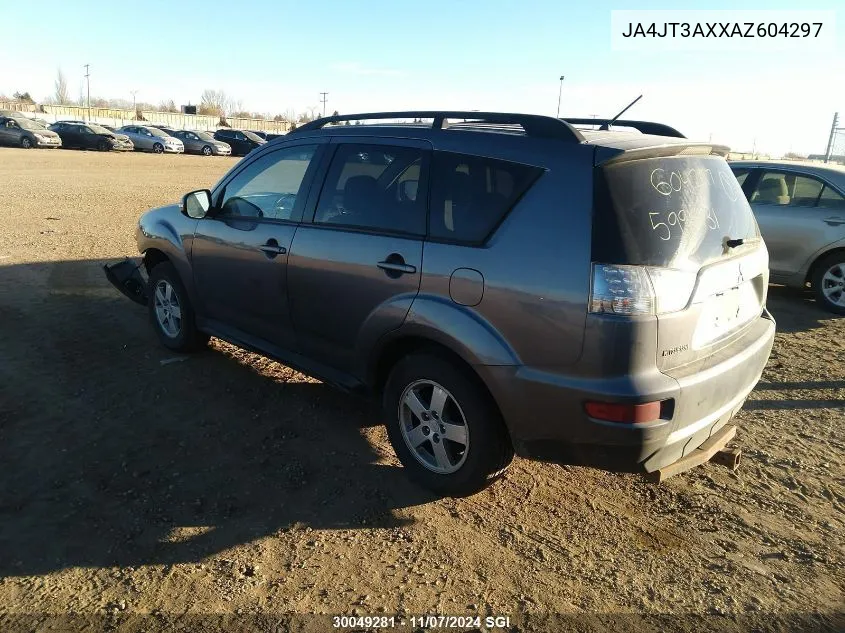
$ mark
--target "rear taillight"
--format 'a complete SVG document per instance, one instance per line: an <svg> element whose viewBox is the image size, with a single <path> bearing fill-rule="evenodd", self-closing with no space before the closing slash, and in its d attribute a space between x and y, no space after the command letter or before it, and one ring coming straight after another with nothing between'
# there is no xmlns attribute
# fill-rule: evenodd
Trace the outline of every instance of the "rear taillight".
<svg viewBox="0 0 845 633"><path fill-rule="evenodd" d="M639 404L626 404L589 401L584 404L587 415L598 420L621 423L642 423L660 420L662 401L657 401Z"/></svg>
<svg viewBox="0 0 845 633"><path fill-rule="evenodd" d="M591 285L590 312L626 315L652 315L676 312L686 307L692 294L696 280L696 273L666 268L641 266L598 264L593 264Z"/></svg>

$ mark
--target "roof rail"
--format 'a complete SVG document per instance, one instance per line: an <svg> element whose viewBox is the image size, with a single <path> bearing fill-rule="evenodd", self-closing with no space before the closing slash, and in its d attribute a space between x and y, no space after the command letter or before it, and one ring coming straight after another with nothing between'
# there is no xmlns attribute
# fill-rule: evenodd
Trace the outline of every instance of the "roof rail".
<svg viewBox="0 0 845 633"><path fill-rule="evenodd" d="M466 119L481 123L510 124L520 125L528 136L579 142L585 141L583 135L566 121L546 116L529 114L468 111L402 111L397 112L363 113L358 114L336 115L319 118L296 128L293 132L322 129L326 125L343 121L409 118L434 119L431 128L437 130L447 129L449 124L445 120L449 118Z"/></svg>
<svg viewBox="0 0 845 633"><path fill-rule="evenodd" d="M588 125L607 126L611 124L615 126L630 127L636 129L645 134L682 138L687 138L673 127L664 124L655 122L632 120L617 120L594 118L573 118L567 117L561 120L563 120L572 125Z"/></svg>

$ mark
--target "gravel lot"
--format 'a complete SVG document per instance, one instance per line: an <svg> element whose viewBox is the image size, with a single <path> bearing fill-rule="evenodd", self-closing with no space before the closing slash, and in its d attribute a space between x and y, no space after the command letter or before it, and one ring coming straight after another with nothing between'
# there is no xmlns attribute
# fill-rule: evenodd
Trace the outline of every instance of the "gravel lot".
<svg viewBox="0 0 845 633"><path fill-rule="evenodd" d="M436 499L405 480L372 407L267 359L214 340L209 351L189 358L175 357L157 343L144 310L121 296L105 281L101 264L134 254L134 226L141 212L217 181L236 159L0 149L0 616L0 630L201 630L328 630L331 622L306 614L454 614L509 615L512 630L652 631L663 630L845 630L845 320L823 313L806 294L772 287L769 301L779 329L770 365L737 421L745 460L736 474L710 463L656 487L635 476L517 461L501 481L470 499Z"/></svg>

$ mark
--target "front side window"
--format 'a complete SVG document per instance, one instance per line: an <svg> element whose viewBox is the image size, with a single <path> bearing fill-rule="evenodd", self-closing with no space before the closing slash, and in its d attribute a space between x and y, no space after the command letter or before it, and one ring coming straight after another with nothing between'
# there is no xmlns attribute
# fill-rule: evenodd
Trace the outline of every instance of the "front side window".
<svg viewBox="0 0 845 633"><path fill-rule="evenodd" d="M495 159L444 152L435 152L431 181L430 234L432 238L474 244L482 243L542 172L540 168Z"/></svg>
<svg viewBox="0 0 845 633"><path fill-rule="evenodd" d="M253 162L236 176L227 184L223 193L223 199L217 218L242 218L299 221L305 201L305 193L301 190L318 145L302 145L282 149L268 154Z"/></svg>
<svg viewBox="0 0 845 633"><path fill-rule="evenodd" d="M425 231L425 203L424 188L421 184L425 155L424 149L393 146L340 144L329 169L314 218L315 223L339 225L381 231L423 235Z"/></svg>

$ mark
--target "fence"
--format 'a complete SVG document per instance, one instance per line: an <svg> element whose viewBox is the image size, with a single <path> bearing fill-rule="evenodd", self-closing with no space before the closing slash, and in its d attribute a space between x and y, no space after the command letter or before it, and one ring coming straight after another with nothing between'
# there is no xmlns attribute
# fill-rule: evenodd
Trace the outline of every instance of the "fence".
<svg viewBox="0 0 845 633"><path fill-rule="evenodd" d="M135 112L131 110L107 108L91 108L68 105L40 105L17 102L0 102L0 110L8 110L32 114L37 118L41 118L51 123L62 119L91 121L102 124L121 126L138 120ZM153 125L157 123L178 129L213 130L220 128L220 118L216 116L200 115L188 115L180 113L153 111L141 111L140 115L146 123ZM272 133L286 133L291 125L287 122L264 119L242 118L227 118L226 121L230 127L237 129L257 130Z"/></svg>

